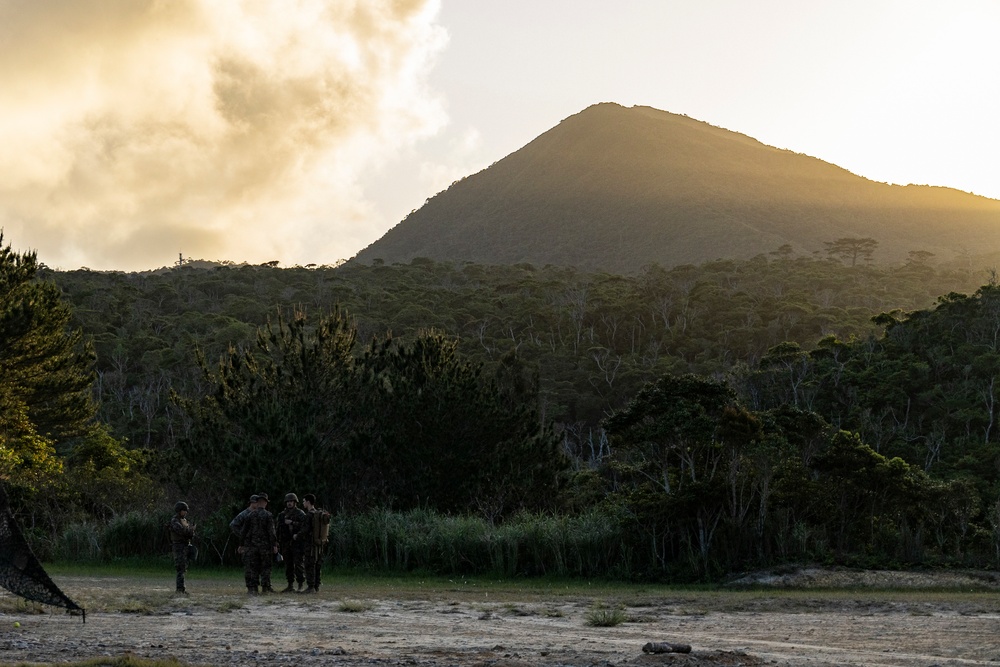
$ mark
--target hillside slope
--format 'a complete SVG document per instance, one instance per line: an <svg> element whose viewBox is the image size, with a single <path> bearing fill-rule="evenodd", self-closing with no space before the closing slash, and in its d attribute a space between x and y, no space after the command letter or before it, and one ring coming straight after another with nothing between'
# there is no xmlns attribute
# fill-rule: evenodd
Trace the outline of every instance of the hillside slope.
<svg viewBox="0 0 1000 667"><path fill-rule="evenodd" d="M421 256L439 260L570 265L583 269L632 273L653 262L666 267L723 258L747 258L788 244L798 253L824 252L824 242L844 237L872 237L879 241L875 262L903 261L911 250L930 251L942 262L965 256L1000 252L1000 202L943 187L891 185L870 181L819 159L768 146L749 137L682 116L646 107L627 108L606 102L585 109L483 171L452 184L356 256L353 261L405 262Z"/></svg>

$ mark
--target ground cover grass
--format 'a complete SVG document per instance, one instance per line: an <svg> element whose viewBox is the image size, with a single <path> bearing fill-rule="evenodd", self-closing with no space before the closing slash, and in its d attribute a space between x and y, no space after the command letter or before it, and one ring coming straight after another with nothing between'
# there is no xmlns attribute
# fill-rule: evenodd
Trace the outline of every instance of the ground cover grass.
<svg viewBox="0 0 1000 667"><path fill-rule="evenodd" d="M324 572L322 593L314 599L339 600L343 612L356 613L371 608L376 600L439 601L457 604L477 604L516 609L529 605L541 606L569 603L601 609L624 609L629 620L642 620L643 609L656 608L681 615L706 614L717 612L813 611L849 607L864 613L903 609L918 615L930 605L957 605L972 609L1000 610L1000 598L994 590L928 584L918 588L873 586L789 588L729 587L722 585L665 585L544 577L521 578L455 577L415 574L375 574L358 570L330 570ZM173 594L173 569L153 563L70 564L59 563L46 566L55 583L89 612L157 614L193 607L225 613L243 608L247 601L242 572L235 568L195 566L188 574L189 597ZM36 610L40 614L52 609L26 602L11 595L0 595L0 612ZM263 602L284 600L288 597L279 595L257 598ZM276 572L275 581L283 581L282 575Z"/></svg>

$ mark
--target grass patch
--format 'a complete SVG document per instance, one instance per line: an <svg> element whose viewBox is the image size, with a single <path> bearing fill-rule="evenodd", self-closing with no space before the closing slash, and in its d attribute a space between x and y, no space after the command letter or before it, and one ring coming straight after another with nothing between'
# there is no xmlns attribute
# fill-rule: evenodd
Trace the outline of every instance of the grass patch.
<svg viewBox="0 0 1000 667"><path fill-rule="evenodd" d="M613 607L608 607L602 604L598 604L588 610L585 616L585 621L587 625L594 627L613 627L628 621L628 616L625 610L619 606Z"/></svg>
<svg viewBox="0 0 1000 667"><path fill-rule="evenodd" d="M345 599L339 602L337 609L342 612L351 613L359 613L372 610L376 605L370 601Z"/></svg>
<svg viewBox="0 0 1000 667"><path fill-rule="evenodd" d="M242 600L225 600L214 609L221 613L230 613L244 608L246 603Z"/></svg>
<svg viewBox="0 0 1000 667"><path fill-rule="evenodd" d="M507 614L512 616L527 617L536 615L534 611L527 609L521 605L510 603L505 603L503 606Z"/></svg>

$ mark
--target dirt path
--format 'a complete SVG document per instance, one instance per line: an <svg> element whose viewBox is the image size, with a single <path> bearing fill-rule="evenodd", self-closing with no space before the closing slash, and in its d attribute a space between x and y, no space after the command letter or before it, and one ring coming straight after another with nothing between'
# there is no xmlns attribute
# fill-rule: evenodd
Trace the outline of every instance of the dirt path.
<svg viewBox="0 0 1000 667"><path fill-rule="evenodd" d="M1000 665L1000 593L994 592L759 592L678 593L647 588L618 599L553 591L484 591L460 585L448 590L368 586L363 590L328 585L318 596L278 595L254 598L243 595L236 585L193 581L189 598L174 597L163 582L110 577L59 579L64 590L90 608L86 620L18 602L9 596L0 596L0 661L52 663L103 656L173 657L188 663L218 665L602 665L811 665L905 666ZM593 627L587 622L597 604L624 609L628 621L614 627ZM692 654L645 655L641 648L648 641L682 642L693 646Z"/></svg>

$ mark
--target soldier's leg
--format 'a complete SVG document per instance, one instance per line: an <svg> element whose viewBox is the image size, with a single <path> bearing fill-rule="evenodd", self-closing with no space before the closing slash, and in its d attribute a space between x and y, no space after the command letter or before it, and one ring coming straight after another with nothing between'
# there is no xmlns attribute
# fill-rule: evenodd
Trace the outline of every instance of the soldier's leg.
<svg viewBox="0 0 1000 667"><path fill-rule="evenodd" d="M316 574L316 548L310 545L306 549L304 559L304 574L307 586L304 593L311 593L315 592Z"/></svg>
<svg viewBox="0 0 1000 667"><path fill-rule="evenodd" d="M187 568L187 546L176 542L173 546L173 555L175 564L176 576L176 592L181 593L186 592L185 585L185 576Z"/></svg>
<svg viewBox="0 0 1000 667"><path fill-rule="evenodd" d="M254 570L252 550L248 548L243 552L244 571L245 581L248 593L255 594L257 593L257 583Z"/></svg>
<svg viewBox="0 0 1000 667"><path fill-rule="evenodd" d="M323 545L317 548L318 553L315 568L315 584L314 586L318 592L321 582L321 574L322 566L325 554Z"/></svg>
<svg viewBox="0 0 1000 667"><path fill-rule="evenodd" d="M256 549L247 549L247 566L246 571L247 587L247 591L255 595L257 594L258 586L260 586L260 566L258 562Z"/></svg>
<svg viewBox="0 0 1000 667"><path fill-rule="evenodd" d="M261 591L271 593L275 592L271 583L271 573L273 557L273 552L269 549L259 551L260 575Z"/></svg>
<svg viewBox="0 0 1000 667"><path fill-rule="evenodd" d="M294 543L289 543L282 547L281 552L283 554L285 575L287 586L282 592L291 592L294 590L295 574L295 556L294 558L295 547Z"/></svg>
<svg viewBox="0 0 1000 667"><path fill-rule="evenodd" d="M305 551L304 546L299 540L293 544L292 548L294 572L294 577L298 584L299 591L301 590L305 581Z"/></svg>

